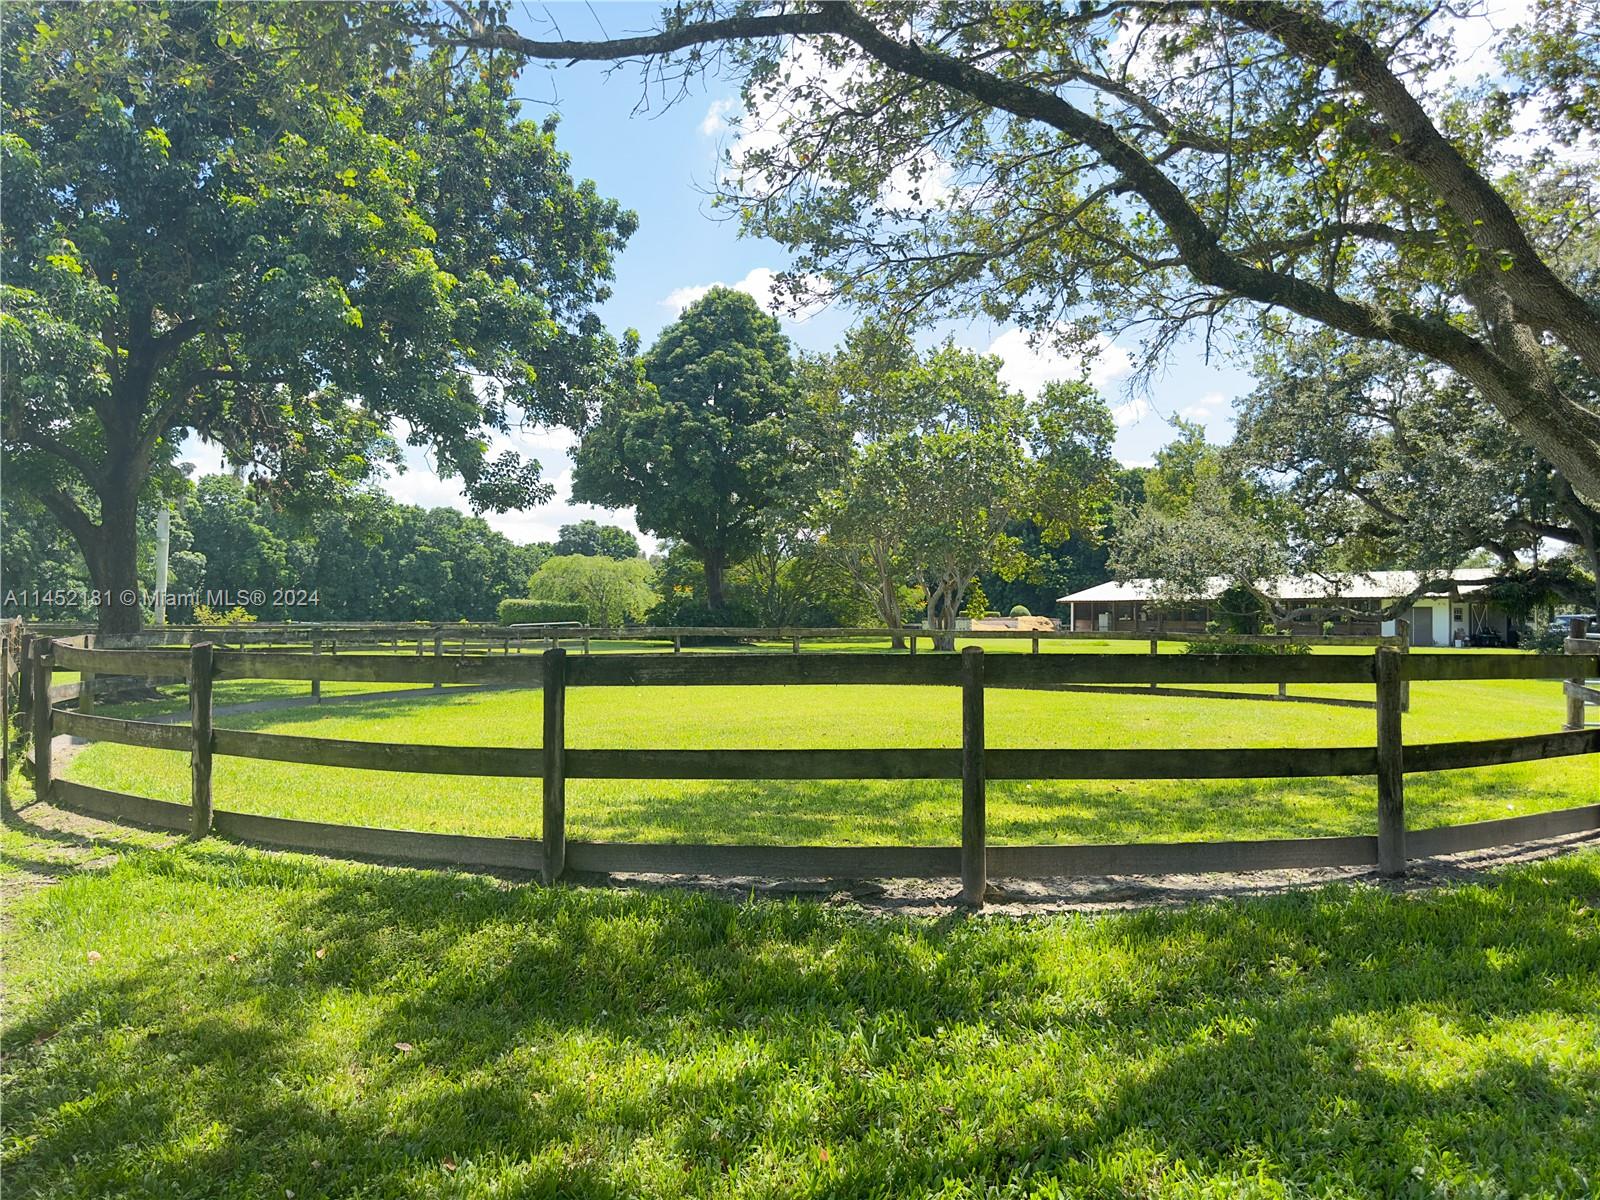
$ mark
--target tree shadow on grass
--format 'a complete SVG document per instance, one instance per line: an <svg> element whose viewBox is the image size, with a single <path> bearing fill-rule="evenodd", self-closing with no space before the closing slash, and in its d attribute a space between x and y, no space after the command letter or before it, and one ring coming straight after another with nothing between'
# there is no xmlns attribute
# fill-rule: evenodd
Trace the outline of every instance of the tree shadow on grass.
<svg viewBox="0 0 1600 1200"><path fill-rule="evenodd" d="M594 840L854 844L956 843L960 835L960 791L954 781L702 781L671 783L572 780L568 786L569 836ZM990 841L994 844L1120 843L1245 838L1322 837L1376 833L1376 784L1371 777L1342 778L991 782L988 789ZM1517 796L1517 813L1578 803L1572 788L1529 799L1509 790L1500 767L1410 778L1412 828L1508 815L1506 797Z"/></svg>
<svg viewBox="0 0 1600 1200"><path fill-rule="evenodd" d="M1512 874L1499 884L1406 899L1358 889L1091 920L867 922L806 902L733 905L697 894L513 887L469 876L324 865L210 845L131 855L108 879L75 881L30 911L21 936L50 952L83 887L116 888L116 915L90 905L74 928L94 939L131 920L144 934L141 951L54 985L34 973L6 1031L8 1183L16 1194L425 1196L494 1188L507 1195L615 1196L649 1194L922 1195L955 1181L974 1193L1054 1177L1066 1191L1160 1192L1274 1179L1289 1187L1386 1196L1431 1192L1442 1179L1581 1195L1580 1170L1600 1170L1596 1020L1600 860L1590 857Z"/></svg>

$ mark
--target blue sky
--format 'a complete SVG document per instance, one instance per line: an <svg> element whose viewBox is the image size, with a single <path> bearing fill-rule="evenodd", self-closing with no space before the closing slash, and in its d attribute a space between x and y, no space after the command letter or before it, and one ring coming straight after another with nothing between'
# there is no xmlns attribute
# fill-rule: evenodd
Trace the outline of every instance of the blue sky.
<svg viewBox="0 0 1600 1200"><path fill-rule="evenodd" d="M729 134L716 114L738 104L731 82L709 77L671 106L645 87L638 67L532 64L519 80L525 115L538 119L553 109L561 115L557 141L571 157L573 173L638 213L640 226L617 262L613 296L602 311L612 330L637 329L647 345L695 290L719 283L744 287L761 297L762 281L788 263L784 250L770 241L740 237L734 222L712 215L709 194ZM1209 365L1197 343L1175 350L1148 390L1128 391L1130 343L1108 348L1092 374L1119 418L1118 456L1126 463L1144 462L1173 435L1166 418L1176 412L1204 422L1216 437L1226 437L1232 400L1252 387L1248 374L1215 356ZM517 541L553 540L560 525L589 515L634 529L631 512L611 512L570 504L570 436L558 431L532 431L509 438L509 444L539 456L559 495L552 503L530 511L487 515L489 523ZM1047 380L1076 373L1076 365L1029 350L1021 331L985 322L942 330L973 349L1002 353L1012 385L1031 391ZM649 28L660 13L656 4L539 5L538 14L551 14L567 38L610 36ZM456 483L435 476L424 454L412 453L407 471L388 480L386 489L404 502L467 508ZM798 348L821 351L837 343L852 319L847 311L828 310L802 321L784 319L785 330ZM185 456L205 470L217 470L218 455L192 442ZM519 6L518 20L530 34L550 35Z"/></svg>

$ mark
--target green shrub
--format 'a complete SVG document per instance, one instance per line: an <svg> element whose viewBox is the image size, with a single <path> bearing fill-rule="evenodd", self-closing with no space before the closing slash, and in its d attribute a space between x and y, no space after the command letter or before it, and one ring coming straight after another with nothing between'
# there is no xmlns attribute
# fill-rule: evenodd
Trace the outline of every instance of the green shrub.
<svg viewBox="0 0 1600 1200"><path fill-rule="evenodd" d="M1536 653L1545 654L1563 653L1565 648L1565 633L1560 631L1552 631L1545 627L1540 627L1537 633L1524 635L1518 643L1522 648L1531 650Z"/></svg>
<svg viewBox="0 0 1600 1200"><path fill-rule="evenodd" d="M581 603L513 598L501 600L497 608L497 620L500 625L575 622L583 623L588 619L586 606Z"/></svg>
<svg viewBox="0 0 1600 1200"><path fill-rule="evenodd" d="M1322 633L1326 636L1334 636L1336 629L1336 624L1332 619L1326 620L1322 623Z"/></svg>
<svg viewBox="0 0 1600 1200"><path fill-rule="evenodd" d="M975 579L972 583L962 615L974 620L981 619L987 615L989 603L980 582Z"/></svg>
<svg viewBox="0 0 1600 1200"><path fill-rule="evenodd" d="M236 606L224 612L212 608L204 604L198 604L193 607L193 619L196 624L206 626L230 626L254 623L258 620L257 616L251 613L241 606Z"/></svg>
<svg viewBox="0 0 1600 1200"><path fill-rule="evenodd" d="M659 601L646 615L645 624L659 627L757 627L760 623L753 608L736 599L731 600L722 610L712 609L692 593L687 595L674 595Z"/></svg>
<svg viewBox="0 0 1600 1200"><path fill-rule="evenodd" d="M1214 635L1209 637L1192 641L1185 646L1185 654L1271 655L1301 655L1310 653L1310 647L1303 643L1260 644L1238 641L1225 635Z"/></svg>
<svg viewBox="0 0 1600 1200"><path fill-rule="evenodd" d="M1009 616L1014 617L1025 617L1032 616L1031 611L1024 605L1019 604L1012 607L1009 612Z"/></svg>

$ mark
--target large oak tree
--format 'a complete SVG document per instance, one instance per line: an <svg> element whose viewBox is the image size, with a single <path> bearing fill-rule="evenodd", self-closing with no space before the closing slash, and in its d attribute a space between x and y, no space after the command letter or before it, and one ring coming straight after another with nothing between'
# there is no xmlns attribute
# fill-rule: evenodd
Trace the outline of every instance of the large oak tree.
<svg viewBox="0 0 1600 1200"><path fill-rule="evenodd" d="M1594 605L1600 595L1600 510L1584 501L1571 484L1481 405L1464 381L1395 348L1323 338L1308 339L1257 364L1258 388L1240 404L1234 443L1226 452L1234 467L1280 498L1285 541L1308 551L1302 566L1313 569L1364 569L1403 563L1428 578L1447 573L1477 551L1490 551L1503 573L1527 588L1547 588L1573 602ZM1569 548L1590 576L1587 590L1550 551Z"/></svg>
<svg viewBox="0 0 1600 1200"><path fill-rule="evenodd" d="M1237 2L869 3L676 4L650 34L592 41L532 38L458 5L447 37L548 60L643 59L669 81L716 64L742 78L748 113L727 189L747 227L798 249L796 283L819 276L832 291L925 311L980 311L1045 330L1086 313L1113 324L1149 321L1159 343L1191 323L1229 321L1270 339L1295 336L1297 320L1400 347L1454 370L1584 495L1600 498L1600 409L1562 381L1552 359L1564 351L1592 378L1600 374L1600 310L1582 280L1559 264L1560 245L1595 221L1597 182L1584 157L1600 123L1591 99L1600 68L1577 0L1539 0L1536 20L1499 38L1506 68L1495 82L1451 84L1450 8L1423 0L1369 3ZM1467 41L1495 37L1481 13Z"/></svg>
<svg viewBox="0 0 1600 1200"><path fill-rule="evenodd" d="M570 176L551 127L518 119L506 54L426 47L413 8L374 5L142 4L36 5L6 4L0 38L4 112L3 375L7 486L43 503L81 545L108 633L138 628L137 507L154 492L179 487L173 456L186 434L204 434L282 500L325 504L397 456L391 433L429 449L440 474L459 477L476 506L504 510L548 497L537 462L490 450L492 436L523 420L581 422L616 357L592 307L606 297L612 259L635 221Z"/></svg>

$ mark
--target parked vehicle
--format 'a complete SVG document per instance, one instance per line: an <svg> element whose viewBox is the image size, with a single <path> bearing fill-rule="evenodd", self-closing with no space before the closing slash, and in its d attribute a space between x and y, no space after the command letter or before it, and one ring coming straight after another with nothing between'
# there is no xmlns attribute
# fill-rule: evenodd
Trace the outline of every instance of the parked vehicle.
<svg viewBox="0 0 1600 1200"><path fill-rule="evenodd" d="M1595 614L1576 613L1578 614L1558 614L1546 629L1548 633L1564 637L1570 635L1571 626L1574 621L1582 620L1587 623L1590 630L1600 629L1600 623Z"/></svg>

